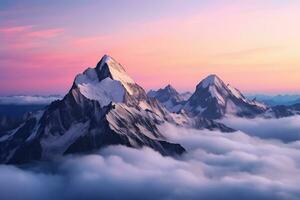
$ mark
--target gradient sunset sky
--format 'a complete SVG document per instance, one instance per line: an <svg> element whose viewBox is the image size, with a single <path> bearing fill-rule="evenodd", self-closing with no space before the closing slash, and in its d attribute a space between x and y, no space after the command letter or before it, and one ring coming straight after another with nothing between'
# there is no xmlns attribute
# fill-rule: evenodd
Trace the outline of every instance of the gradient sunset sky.
<svg viewBox="0 0 300 200"><path fill-rule="evenodd" d="M64 94L71 86L75 75L81 72L86 68L94 66L104 54L109 54L122 64L135 81L146 89L162 87L170 83L180 91L193 91L198 82L210 74L217 74L226 82L247 93L300 93L300 1L296 0L165 0L51 0L0 0L0 95L23 94Z"/></svg>

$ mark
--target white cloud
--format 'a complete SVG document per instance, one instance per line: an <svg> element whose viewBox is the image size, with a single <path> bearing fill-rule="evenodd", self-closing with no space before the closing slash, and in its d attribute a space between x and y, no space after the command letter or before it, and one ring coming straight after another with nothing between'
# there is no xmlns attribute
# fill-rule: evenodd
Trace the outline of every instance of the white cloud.
<svg viewBox="0 0 300 200"><path fill-rule="evenodd" d="M245 134L241 132L225 133L179 128L169 124L165 124L160 127L171 141L178 142L188 149L188 153L178 158L164 157L151 149L145 148L139 150L121 146L113 146L103 149L97 154L82 156L68 156L54 163L42 163L20 168L4 165L0 167L0 195L2 200L11 199L124 199L167 199L212 199L217 200L232 199L267 200L286 199L295 200L300 198L299 186L300 182L298 175L300 171L300 142L295 142L286 144L277 140L265 140Z"/></svg>
<svg viewBox="0 0 300 200"><path fill-rule="evenodd" d="M251 119L234 117L230 117L224 118L221 122L237 130L240 130L250 135L255 136L262 138L269 139L276 139L280 140L284 142L290 142L300 140L300 116L294 116L290 117L282 118L278 119L274 118L269 119L263 118L257 118Z"/></svg>

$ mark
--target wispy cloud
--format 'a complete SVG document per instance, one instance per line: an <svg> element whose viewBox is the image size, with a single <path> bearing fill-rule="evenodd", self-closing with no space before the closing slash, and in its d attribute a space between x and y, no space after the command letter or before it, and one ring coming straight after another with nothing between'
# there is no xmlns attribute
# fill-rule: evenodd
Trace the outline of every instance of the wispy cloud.
<svg viewBox="0 0 300 200"><path fill-rule="evenodd" d="M18 26L10 27L0 28L0 33L9 34L13 34L25 32L29 31L34 27L30 25L26 26Z"/></svg>
<svg viewBox="0 0 300 200"><path fill-rule="evenodd" d="M61 28L54 28L42 29L36 26L32 25L28 25L26 26L22 26L4 27L0 28L0 34L4 34L6 36L11 36L11 38L16 38L14 37L21 38L26 38L37 39L35 38L47 39L55 37L60 35L64 33L65 31L65 29Z"/></svg>
<svg viewBox="0 0 300 200"><path fill-rule="evenodd" d="M227 58L235 58L239 59L250 56L260 55L268 53L272 53L281 51L286 47L280 46L271 46L269 47L261 47L246 49L241 50L237 51L233 51L219 54L216 54L216 57Z"/></svg>
<svg viewBox="0 0 300 200"><path fill-rule="evenodd" d="M60 28L56 28L58 29L50 29L34 31L28 33L28 36L34 38L46 39L53 38L62 34L66 31L65 30Z"/></svg>
<svg viewBox="0 0 300 200"><path fill-rule="evenodd" d="M86 48L87 47L91 48L96 46L96 44L100 44L106 41L111 39L111 36L105 35L100 35L96 36L90 36L74 38L70 41L70 45L78 47Z"/></svg>

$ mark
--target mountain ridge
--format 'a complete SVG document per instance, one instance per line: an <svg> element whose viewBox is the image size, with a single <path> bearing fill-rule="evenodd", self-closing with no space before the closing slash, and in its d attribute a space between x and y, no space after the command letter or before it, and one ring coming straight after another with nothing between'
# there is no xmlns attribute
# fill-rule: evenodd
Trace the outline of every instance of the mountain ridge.
<svg viewBox="0 0 300 200"><path fill-rule="evenodd" d="M186 151L180 144L169 142L162 132L159 131L159 126L164 123L172 123L177 126L181 126L200 129L221 130L227 132L235 131L224 125L202 117L192 118L182 113L180 114L171 113L167 110L154 98L149 98L146 94L145 90L133 81L126 72L124 68L112 58L106 55L98 63L95 68L88 68L82 73L76 76L69 92L60 100L54 101L44 110L33 113L17 128L13 130L7 131L0 136L0 162L5 163L20 164L36 160L53 160L66 154L87 153L109 145L123 145L134 148L139 148L146 146L151 148L166 156L174 156L182 154Z"/></svg>
<svg viewBox="0 0 300 200"><path fill-rule="evenodd" d="M266 106L256 101L247 99L240 91L228 84L225 84L217 75L213 74L208 76L197 84L195 91L187 100L177 100L176 95L166 92L167 87L160 89L154 93L154 91L149 95L157 98L169 111L174 112L179 112L182 110L189 114L191 117L200 116L210 119L218 119L223 117L227 114L232 114L240 116L251 117L261 114L267 110Z"/></svg>
<svg viewBox="0 0 300 200"><path fill-rule="evenodd" d="M249 100L237 89L225 83L216 75L211 75L199 82L193 94L189 98L183 97L171 84L157 91L148 93L131 78L126 72L123 66L111 57L104 55L94 68L89 68L76 76L68 93L61 99L53 102L43 110L30 113L17 126L14 122L8 127L3 126L3 131L0 135L0 163L22 164L36 160L54 160L66 154L74 154L89 153L101 148L111 145L122 145L135 148L149 147L165 156L179 156L187 151L181 144L170 142L160 127L165 123L170 123L178 127L214 130L225 132L234 132L235 130L215 120L231 114L240 117L252 118L257 116L270 117L283 117L300 114L300 109L299 105L287 107L268 107L253 100ZM7 119L3 119L0 124L6 123ZM178 106L177 110L172 110L173 106ZM13 127L12 131L9 127Z"/></svg>

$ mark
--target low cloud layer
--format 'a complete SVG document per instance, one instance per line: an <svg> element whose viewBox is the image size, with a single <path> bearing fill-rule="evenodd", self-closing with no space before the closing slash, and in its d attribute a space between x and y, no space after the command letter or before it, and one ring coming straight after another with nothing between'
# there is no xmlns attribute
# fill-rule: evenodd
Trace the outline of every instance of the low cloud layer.
<svg viewBox="0 0 300 200"><path fill-rule="evenodd" d="M293 116L289 117L277 119L273 118L269 119L261 118L249 119L245 118L229 117L222 120L221 122L237 130L240 130L252 136L255 136L266 139L275 139L280 140L284 142L291 142L295 141L300 140L300 116Z"/></svg>
<svg viewBox="0 0 300 200"><path fill-rule="evenodd" d="M137 199L161 199L165 200L180 199L204 199L223 200L227 199L260 200L293 200L300 199L300 192L299 188L300 180L298 176L300 172L300 141L285 143L278 140L266 140L251 136L241 132L225 133L178 128L169 124L165 124L159 128L166 133L169 140L180 143L188 150L186 154L177 158L164 157L151 149L145 148L138 150L120 146L113 146L103 149L96 154L83 156L71 156L65 157L54 163L43 163L33 164L19 168L12 166L0 165L0 194L1 200L51 199L128 199L132 200Z"/></svg>
<svg viewBox="0 0 300 200"><path fill-rule="evenodd" d="M40 105L47 105L56 100L61 99L61 97L57 95L51 96L33 96L23 95L19 95L17 96L4 96L0 97L0 105L33 105L31 104Z"/></svg>

